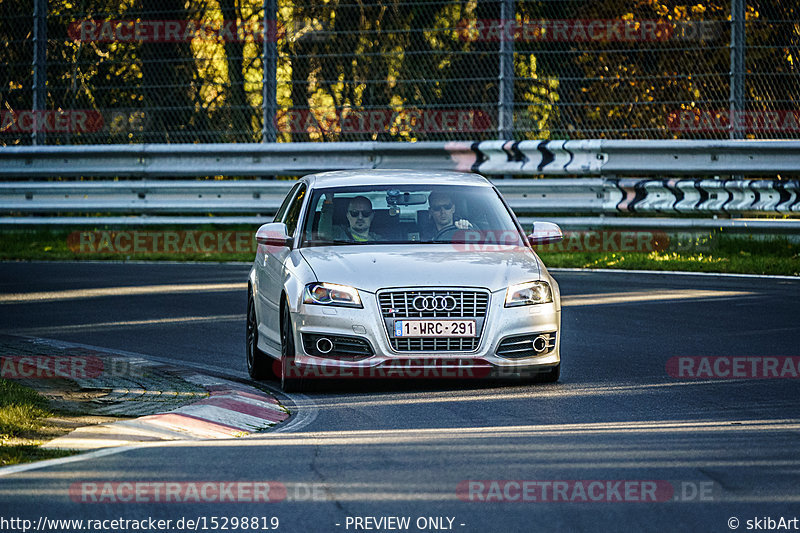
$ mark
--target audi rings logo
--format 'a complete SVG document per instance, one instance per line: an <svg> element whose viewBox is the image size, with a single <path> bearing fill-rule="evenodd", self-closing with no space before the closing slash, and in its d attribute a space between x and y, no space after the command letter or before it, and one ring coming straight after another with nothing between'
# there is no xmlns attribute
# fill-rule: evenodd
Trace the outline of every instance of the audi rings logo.
<svg viewBox="0 0 800 533"><path fill-rule="evenodd" d="M457 306L457 300L452 296L417 296L412 302L413 307L418 311L453 311Z"/></svg>

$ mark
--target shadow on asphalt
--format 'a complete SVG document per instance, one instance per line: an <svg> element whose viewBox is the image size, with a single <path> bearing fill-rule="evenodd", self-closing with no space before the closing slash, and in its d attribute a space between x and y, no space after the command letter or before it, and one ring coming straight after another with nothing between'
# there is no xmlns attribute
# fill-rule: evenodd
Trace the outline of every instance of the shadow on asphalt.
<svg viewBox="0 0 800 533"><path fill-rule="evenodd" d="M560 385L559 383L542 383L536 378L525 378L521 379L371 379L325 379L307 380L302 383L302 394L333 393L393 393L438 392L493 389L500 387L512 388L522 386L533 386L551 389ZM261 384L268 384L280 390L280 382L273 380L254 383Z"/></svg>

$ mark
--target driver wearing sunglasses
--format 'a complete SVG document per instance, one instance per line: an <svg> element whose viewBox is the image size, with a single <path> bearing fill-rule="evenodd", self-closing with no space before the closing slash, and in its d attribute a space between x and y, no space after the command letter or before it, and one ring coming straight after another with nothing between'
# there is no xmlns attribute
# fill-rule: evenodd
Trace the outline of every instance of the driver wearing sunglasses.
<svg viewBox="0 0 800 533"><path fill-rule="evenodd" d="M332 209L326 209L324 205L320 222L320 235L328 235L332 239L338 241L366 242L383 240L380 235L370 230L374 217L371 201L363 196L356 196L349 201L346 212L348 223L347 228L339 225L332 227ZM326 203L332 203L332 198L326 197ZM331 231L326 231L329 227Z"/></svg>
<svg viewBox="0 0 800 533"><path fill-rule="evenodd" d="M459 230L466 230L474 227L467 219L461 218L455 219L455 205L453 200L447 193L435 191L429 195L428 201L430 217L435 226L432 237L436 240L440 240L452 237L455 232Z"/></svg>

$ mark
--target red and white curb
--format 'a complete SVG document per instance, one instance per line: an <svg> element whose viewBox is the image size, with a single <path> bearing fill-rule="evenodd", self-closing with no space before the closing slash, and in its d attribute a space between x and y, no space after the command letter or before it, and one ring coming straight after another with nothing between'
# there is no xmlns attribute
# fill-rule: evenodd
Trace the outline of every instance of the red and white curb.
<svg viewBox="0 0 800 533"><path fill-rule="evenodd" d="M171 411L103 425L82 427L65 436L50 441L43 447L66 449L93 449L152 441L175 440L193 440L240 437L269 428L286 420L290 415L274 398L253 387L216 377L195 373L179 374L182 379L199 385L208 391L209 397Z"/></svg>

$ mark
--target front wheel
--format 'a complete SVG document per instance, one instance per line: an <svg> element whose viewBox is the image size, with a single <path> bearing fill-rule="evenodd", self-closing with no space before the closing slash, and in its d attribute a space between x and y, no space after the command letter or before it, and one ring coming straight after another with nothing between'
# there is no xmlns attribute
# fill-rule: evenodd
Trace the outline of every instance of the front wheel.
<svg viewBox="0 0 800 533"><path fill-rule="evenodd" d="M248 373L252 379L259 380L273 378L275 377L272 367L272 359L267 355L258 349L258 325L255 310L254 300L252 291L248 290L248 294L246 334L246 360Z"/></svg>
<svg viewBox="0 0 800 533"><path fill-rule="evenodd" d="M302 389L302 380L298 369L295 362L295 347L293 330L288 305L285 303L281 309L281 385L283 392L300 392Z"/></svg>

